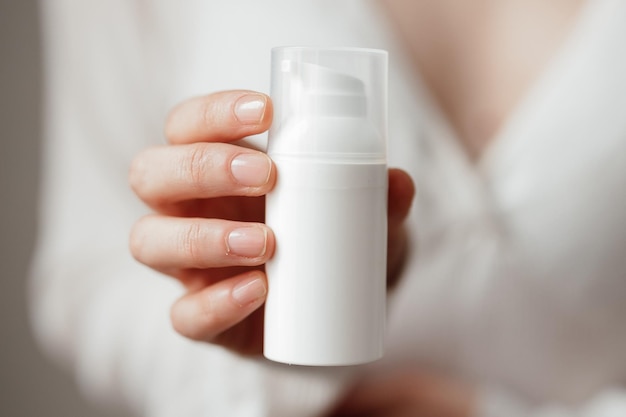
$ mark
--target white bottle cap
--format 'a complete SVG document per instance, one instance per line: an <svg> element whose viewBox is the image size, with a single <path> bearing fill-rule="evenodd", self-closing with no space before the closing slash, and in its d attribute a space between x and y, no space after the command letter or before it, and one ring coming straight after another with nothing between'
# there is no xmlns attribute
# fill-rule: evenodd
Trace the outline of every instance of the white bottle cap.
<svg viewBox="0 0 626 417"><path fill-rule="evenodd" d="M385 157L386 153L387 109L387 52L381 50L353 48L281 47L272 49L272 66L271 95L274 107L274 117L268 145L268 153L309 154L313 153L336 154L349 149L352 156L361 151L369 156ZM277 140L286 136L276 133L295 123L313 123L321 117L363 118L378 134L377 143L360 144L343 143L341 147L325 142L322 137L319 142L302 144ZM366 138L350 137L345 141L358 141ZM371 134L367 140L371 140Z"/></svg>

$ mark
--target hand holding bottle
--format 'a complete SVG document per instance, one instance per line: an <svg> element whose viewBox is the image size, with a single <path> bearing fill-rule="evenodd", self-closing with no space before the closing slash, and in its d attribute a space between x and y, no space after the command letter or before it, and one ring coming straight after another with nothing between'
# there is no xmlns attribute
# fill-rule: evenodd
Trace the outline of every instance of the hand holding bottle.
<svg viewBox="0 0 626 417"><path fill-rule="evenodd" d="M244 354L261 353L263 332L263 311L259 308L265 300L268 286L262 265L273 255L275 244L273 232L262 223L264 218L264 196L273 188L276 178L276 169L267 154L232 144L236 140L268 130L272 120L272 105L268 96L250 91L227 91L191 99L174 108L167 121L165 132L170 144L146 149L136 157L131 167L129 180L134 192L156 212L141 219L132 228L129 247L136 259L154 269L178 279L188 291L171 308L172 325L181 334L192 339L215 343ZM403 226L414 192L412 181L404 171L391 169L389 173L389 207L388 277L391 283L398 275L406 245Z"/></svg>

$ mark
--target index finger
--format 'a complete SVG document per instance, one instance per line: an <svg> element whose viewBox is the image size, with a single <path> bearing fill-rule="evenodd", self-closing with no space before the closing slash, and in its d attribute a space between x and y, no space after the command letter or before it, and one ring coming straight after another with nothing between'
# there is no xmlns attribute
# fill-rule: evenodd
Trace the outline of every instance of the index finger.
<svg viewBox="0 0 626 417"><path fill-rule="evenodd" d="M192 98L176 106L169 115L165 127L165 133L169 142L173 144L180 144L200 142L228 142L237 140L250 135L261 133L269 128L272 118L272 108L271 101L267 95L253 91L243 90L234 90L214 93L209 95Z"/></svg>

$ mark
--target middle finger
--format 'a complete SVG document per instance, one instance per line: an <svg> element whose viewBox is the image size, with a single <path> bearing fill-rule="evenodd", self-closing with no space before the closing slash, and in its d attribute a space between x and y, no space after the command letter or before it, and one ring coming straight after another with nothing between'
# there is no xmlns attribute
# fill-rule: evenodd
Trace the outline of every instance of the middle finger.
<svg viewBox="0 0 626 417"><path fill-rule="evenodd" d="M133 161L129 175L129 181L136 194L151 207L157 208L185 200L231 196L257 196L266 194L273 187L275 176L275 169L271 160L265 153L229 144L215 143L197 143L186 145L152 147L143 151Z"/></svg>

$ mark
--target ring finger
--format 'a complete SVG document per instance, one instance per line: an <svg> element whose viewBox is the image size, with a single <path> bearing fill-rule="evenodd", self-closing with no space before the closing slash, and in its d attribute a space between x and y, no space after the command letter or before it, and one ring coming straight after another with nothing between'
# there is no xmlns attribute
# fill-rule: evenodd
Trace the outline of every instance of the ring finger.
<svg viewBox="0 0 626 417"><path fill-rule="evenodd" d="M186 218L179 218L160 215L148 215L139 220L131 230L130 245L131 252L138 261L158 270L182 268L218 268L230 266L254 266L262 264L271 257L275 246L273 233L264 224L258 223L234 222L216 219Z"/></svg>

